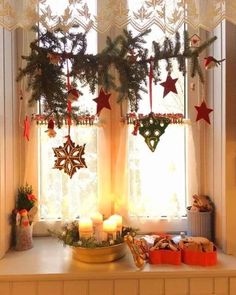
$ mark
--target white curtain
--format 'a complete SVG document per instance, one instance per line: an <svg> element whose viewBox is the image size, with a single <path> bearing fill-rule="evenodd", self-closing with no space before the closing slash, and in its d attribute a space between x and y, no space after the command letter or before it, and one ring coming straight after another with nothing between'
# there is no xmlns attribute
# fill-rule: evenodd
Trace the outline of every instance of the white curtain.
<svg viewBox="0 0 236 295"><path fill-rule="evenodd" d="M51 0L0 0L0 25L10 30L20 27L29 28L37 22L40 21L46 26L52 29L61 28L66 31L73 25L78 25L86 29L92 28L99 32L105 33L113 26L120 28L125 27L129 24L139 31L143 31L154 24L166 32L175 32L185 22L195 28L203 28L209 31L224 19L226 19L236 24L236 0L137 0L130 1L131 5L127 8L127 0L104 0L101 7L94 11L94 0L58 0L58 6L63 6L63 10L59 13L55 10L55 6ZM37 13L40 8L41 14Z"/></svg>

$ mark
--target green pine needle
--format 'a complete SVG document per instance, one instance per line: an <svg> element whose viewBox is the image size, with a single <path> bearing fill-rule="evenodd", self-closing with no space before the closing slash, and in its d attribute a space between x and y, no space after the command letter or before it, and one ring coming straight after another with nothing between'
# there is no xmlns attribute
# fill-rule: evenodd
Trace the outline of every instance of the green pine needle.
<svg viewBox="0 0 236 295"><path fill-rule="evenodd" d="M100 53L94 55L86 53L87 47L87 41L86 34L70 32L66 33L60 30L54 32L50 32L45 29L39 29L36 25L32 30L38 33L38 38L30 44L31 52L29 56L21 56L26 63L25 67L20 69L17 77L18 81L27 76L28 89L32 92L30 103L38 101L42 102L44 109L43 111L46 115L53 114L56 119L56 124L59 128L62 123L60 116L65 118L67 115L67 91L66 78L67 74L64 69L68 59L72 66L69 75L76 89L78 81L83 87L88 85L91 93L95 93L97 85L101 85L107 91L118 91L118 103L127 98L132 111L138 111L139 106L139 102L142 98L142 92L146 92L147 79L149 72L150 54L149 50L145 47L145 36L150 33L150 29L135 36L134 37L131 31L124 30L124 33L114 38L107 37L106 46ZM184 32L183 50L181 46L180 34L177 32L173 41L166 37L163 44L153 41L153 50L152 59L154 71L154 82L160 81L160 61L165 59L167 72L172 72L172 60L176 59L179 65L179 69L185 76L186 70L186 60L190 59L191 66L190 71L192 77L198 74L203 83L203 73L198 60L199 54L216 40L216 36L202 43L200 47L193 49L189 47L189 39L188 32ZM47 54L59 54L60 60L58 64L51 63ZM79 111L78 109L73 109L73 118ZM135 55L134 60L132 60L132 54Z"/></svg>

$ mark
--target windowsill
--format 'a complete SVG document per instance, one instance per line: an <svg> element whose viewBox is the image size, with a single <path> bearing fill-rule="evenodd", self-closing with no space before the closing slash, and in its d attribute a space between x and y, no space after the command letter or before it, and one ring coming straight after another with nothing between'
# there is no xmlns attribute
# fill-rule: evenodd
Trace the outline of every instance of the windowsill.
<svg viewBox="0 0 236 295"><path fill-rule="evenodd" d="M216 277L223 276L236 276L236 258L222 253L218 253L218 265L210 267L192 266L181 264L180 266L168 265L154 265L146 264L142 270L137 269L128 250L125 257L115 262L102 264L87 264L71 259L71 248L65 247L55 239L47 237L34 238L34 247L30 250L18 252L10 250L0 262L0 281L19 280L32 280L39 279L43 280L68 279L96 279L135 278L180 277L195 277L212 276Z"/></svg>

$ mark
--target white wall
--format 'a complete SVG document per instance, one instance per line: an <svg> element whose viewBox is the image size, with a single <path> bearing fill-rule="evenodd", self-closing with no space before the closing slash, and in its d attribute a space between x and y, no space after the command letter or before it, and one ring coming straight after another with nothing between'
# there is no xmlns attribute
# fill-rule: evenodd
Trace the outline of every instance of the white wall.
<svg viewBox="0 0 236 295"><path fill-rule="evenodd" d="M220 66L208 71L208 79L209 83L208 92L208 106L214 110L212 114L212 126L206 126L204 135L205 151L204 163L202 172L205 180L204 190L205 194L211 196L216 206L215 217L215 230L216 243L228 254L236 255L236 241L233 237L235 233L236 223L236 164L236 91L235 84L236 62L236 26L228 22L223 22L213 32L218 38L211 48L209 54L218 59L227 58Z"/></svg>
<svg viewBox="0 0 236 295"><path fill-rule="evenodd" d="M18 115L17 107L18 107L16 91L16 51L15 32L10 32L1 28L0 29L0 257L2 257L9 247L11 235L11 226L9 222L9 216L15 204L15 197L19 183L19 160L20 154L17 148L19 145L18 138L19 126L17 117Z"/></svg>
<svg viewBox="0 0 236 295"><path fill-rule="evenodd" d="M236 224L236 160L236 81L235 77L236 69L236 26L232 24L227 22L226 25L226 47L225 51L226 63L226 70L225 74L226 80L226 98L225 102L226 108L226 119L225 117L226 124L225 128L226 136L225 163L226 161L225 170L226 172L225 177L226 197L225 201L226 213L226 237L228 237L227 242L227 251L231 254L236 255L236 239L234 238L235 234Z"/></svg>

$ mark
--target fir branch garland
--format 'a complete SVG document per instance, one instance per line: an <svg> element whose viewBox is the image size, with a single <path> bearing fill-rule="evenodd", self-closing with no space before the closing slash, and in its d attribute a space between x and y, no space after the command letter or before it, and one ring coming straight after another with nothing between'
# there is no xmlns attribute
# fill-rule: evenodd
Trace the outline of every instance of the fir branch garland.
<svg viewBox="0 0 236 295"><path fill-rule="evenodd" d="M149 63L153 62L154 78L155 83L159 80L160 72L160 60L166 60L166 71L172 72L172 60L176 59L179 65L179 69L185 76L186 70L186 60L190 59L191 66L190 71L192 77L198 74L202 82L204 81L201 67L199 61L199 54L217 39L214 37L202 43L200 47L193 49L189 47L189 37L187 32L184 32L183 48L181 52L181 44L179 32L176 33L174 42L168 38L165 39L162 45L153 40L154 55L150 56L149 51L144 47L145 41L145 36L152 30L148 30L137 35L133 36L132 32L124 30L123 34L118 36L113 40L108 36L106 46L102 52L95 55L86 53L87 47L86 33L78 33L70 32L66 33L60 30L52 32L33 27L34 31L39 33L38 38L30 44L31 52L30 56L21 56L26 62L25 68L21 68L17 79L20 80L27 75L28 79L28 89L32 91L30 103L41 100L43 102L45 114L52 114L59 120L55 122L60 127L59 117L67 117L67 95L66 74L63 68L68 59L71 64L71 69L69 75L75 88L78 80L82 86L89 85L91 93L94 93L97 85L102 85L106 91L114 90L118 92L118 103L124 99L128 99L132 111L138 111L139 102L142 92L146 92L147 78L149 70ZM59 63L54 63L50 62L49 55L57 55L59 58ZM130 57L131 51L136 53L134 62ZM116 72L118 75L118 86L115 82ZM74 113L79 110L73 109Z"/></svg>

